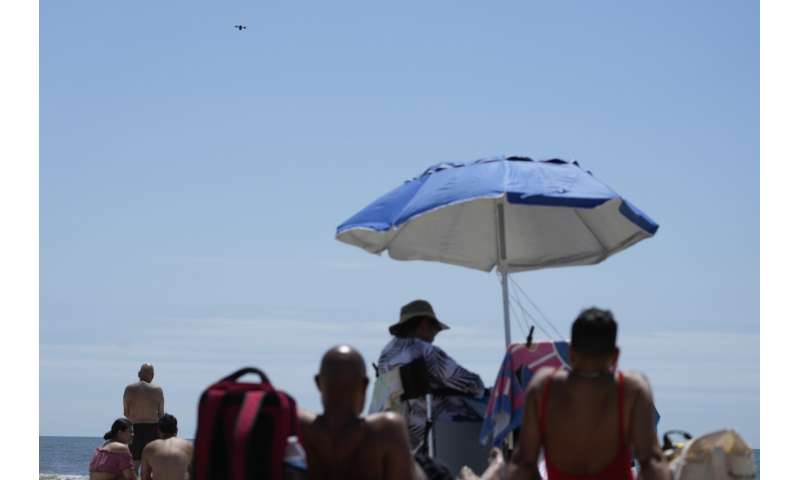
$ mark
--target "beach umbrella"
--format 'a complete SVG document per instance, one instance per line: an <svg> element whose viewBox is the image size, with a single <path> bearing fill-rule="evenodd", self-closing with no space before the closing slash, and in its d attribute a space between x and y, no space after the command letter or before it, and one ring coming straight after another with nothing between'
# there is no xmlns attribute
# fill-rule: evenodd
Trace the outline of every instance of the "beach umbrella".
<svg viewBox="0 0 800 480"><path fill-rule="evenodd" d="M436 261L489 272L495 268L501 277L506 347L510 344L508 273L563 266L595 264L657 233L658 225L644 213L574 162L554 159L539 161L513 156L478 160L473 162L437 164L374 201L337 227L336 239L376 254L386 251L392 259Z"/></svg>

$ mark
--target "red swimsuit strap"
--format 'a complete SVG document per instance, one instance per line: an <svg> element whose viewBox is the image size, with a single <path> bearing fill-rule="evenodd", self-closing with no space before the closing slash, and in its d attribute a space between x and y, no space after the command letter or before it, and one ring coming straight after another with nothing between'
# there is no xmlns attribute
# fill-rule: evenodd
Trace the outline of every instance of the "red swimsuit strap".
<svg viewBox="0 0 800 480"><path fill-rule="evenodd" d="M544 451L547 471L551 480L580 480L592 478L597 479L632 479L630 465L631 461L630 454L625 442L624 415L624 375L618 371L619 376L618 395L618 412L619 444L617 453L613 461L600 473L588 476L568 474L559 470L550 462L546 447ZM544 438L546 431L546 408L548 403L550 386L557 371L551 374L543 386L542 402L539 408L539 422L542 446L545 442Z"/></svg>
<svg viewBox="0 0 800 480"><path fill-rule="evenodd" d="M548 403L549 393L551 384L555 375L560 369L560 368L553 371L545 381L543 388L542 398L542 402L539 406L539 418L540 442L543 443L546 430L546 407Z"/></svg>
<svg viewBox="0 0 800 480"><path fill-rule="evenodd" d="M618 406L619 428L619 439L621 448L625 448L625 444L624 413L624 375L620 370L618 373L619 378L618 395Z"/></svg>

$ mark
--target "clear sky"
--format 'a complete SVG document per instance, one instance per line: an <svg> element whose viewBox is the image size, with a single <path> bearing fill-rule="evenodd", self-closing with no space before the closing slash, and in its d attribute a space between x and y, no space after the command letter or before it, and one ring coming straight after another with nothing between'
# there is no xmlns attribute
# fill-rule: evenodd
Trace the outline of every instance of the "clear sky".
<svg viewBox="0 0 800 480"><path fill-rule="evenodd" d="M435 163L509 154L576 160L662 225L657 235L599 265L520 273L513 277L564 334L580 308L596 305L613 309L620 323L621 367L648 373L662 417L660 429L679 428L696 434L728 426L737 429L753 447L759 443L759 4L751 1L595 2L358 2L64 2L40 1L40 433L100 436L121 412L121 394L143 361L152 362L166 394L166 409L177 416L183 434L194 435L197 398L207 385L242 365L257 365L308 409L320 408L312 380L321 353L336 342L352 343L374 362L403 303L418 297L428 298L450 329L436 343L492 384L504 350L499 280L492 274L424 262L399 262L369 254L334 240L335 227L369 202Z"/></svg>

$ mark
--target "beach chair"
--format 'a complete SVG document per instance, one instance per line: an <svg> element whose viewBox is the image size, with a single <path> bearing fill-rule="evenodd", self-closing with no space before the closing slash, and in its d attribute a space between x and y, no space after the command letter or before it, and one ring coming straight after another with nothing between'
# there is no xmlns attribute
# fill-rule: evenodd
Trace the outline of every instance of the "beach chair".
<svg viewBox="0 0 800 480"><path fill-rule="evenodd" d="M399 367L400 378L403 390L401 397L403 401L425 397L426 407L426 425L423 443L420 449L427 452L431 458L436 458L436 445L434 431L436 427L436 419L433 418L432 405L433 396L465 396L466 394L457 390L445 387L433 387L424 358L420 357L405 365Z"/></svg>
<svg viewBox="0 0 800 480"><path fill-rule="evenodd" d="M403 392L400 398L404 401L425 397L426 406L426 422L424 438L420 450L426 451L429 457L434 458L434 452L435 450L432 437L433 420L432 415L432 402L433 388L432 390L430 379L424 358L420 357L413 361L398 368Z"/></svg>
<svg viewBox="0 0 800 480"><path fill-rule="evenodd" d="M442 435L437 435L437 422L433 415L432 404L433 396L465 396L462 392L449 388L434 388L424 358L420 357L411 362L393 369L382 374L378 373L377 365L373 364L376 376L376 380L369 409L369 414L381 411L393 411L406 416L406 404L408 400L425 398L426 410L426 425L422 444L415 449L414 453L423 453L432 458L439 458L441 452L437 452L437 439L448 444L453 443L454 426L450 425L439 424ZM450 445L443 445L445 456L453 456L453 464L458 463ZM479 423L474 434L475 444L478 445L478 432L480 428ZM455 435L462 435L467 432L460 430ZM479 458L486 459L486 454L480 454ZM455 448L463 451L463 448Z"/></svg>

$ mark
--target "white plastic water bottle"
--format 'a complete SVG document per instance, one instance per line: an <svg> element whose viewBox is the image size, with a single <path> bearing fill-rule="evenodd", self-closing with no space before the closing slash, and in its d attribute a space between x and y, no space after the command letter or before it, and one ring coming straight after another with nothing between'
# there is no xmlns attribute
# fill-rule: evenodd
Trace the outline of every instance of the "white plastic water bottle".
<svg viewBox="0 0 800 480"><path fill-rule="evenodd" d="M284 464L298 470L307 471L306 454L297 436L289 436L287 439L287 444L284 457Z"/></svg>

